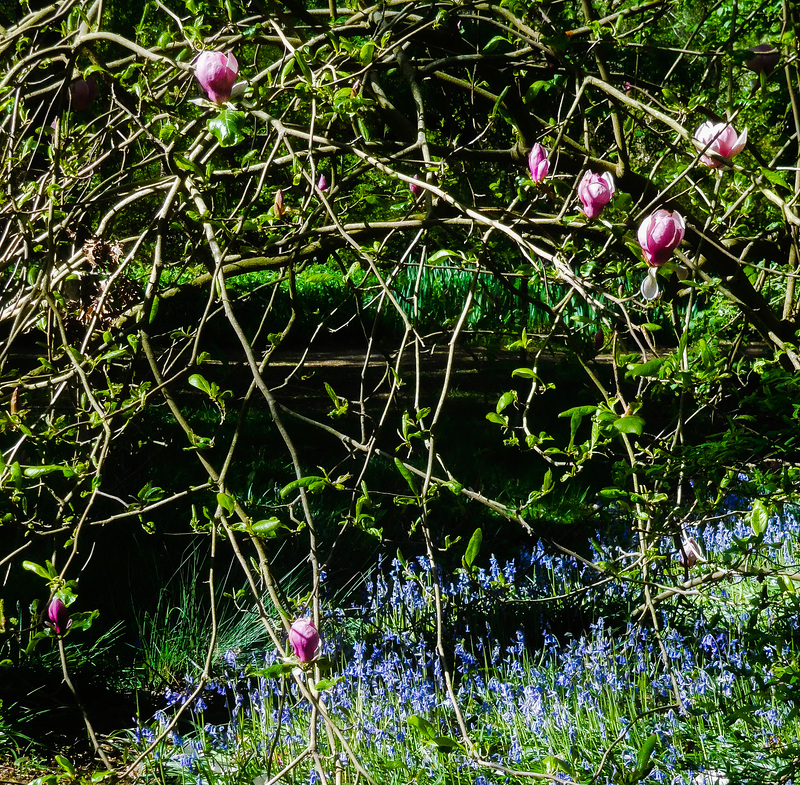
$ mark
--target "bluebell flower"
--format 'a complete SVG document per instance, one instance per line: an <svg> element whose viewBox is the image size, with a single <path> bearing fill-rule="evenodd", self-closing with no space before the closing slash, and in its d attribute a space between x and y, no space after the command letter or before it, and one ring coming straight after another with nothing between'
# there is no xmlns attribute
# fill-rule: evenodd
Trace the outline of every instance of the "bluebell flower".
<svg viewBox="0 0 800 785"><path fill-rule="evenodd" d="M700 642L700 646L708 653L715 653L717 650L717 643L713 635L707 633Z"/></svg>
<svg viewBox="0 0 800 785"><path fill-rule="evenodd" d="M511 744L508 755L508 761L512 764L517 764L521 762L523 752L516 732L513 732L511 736Z"/></svg>

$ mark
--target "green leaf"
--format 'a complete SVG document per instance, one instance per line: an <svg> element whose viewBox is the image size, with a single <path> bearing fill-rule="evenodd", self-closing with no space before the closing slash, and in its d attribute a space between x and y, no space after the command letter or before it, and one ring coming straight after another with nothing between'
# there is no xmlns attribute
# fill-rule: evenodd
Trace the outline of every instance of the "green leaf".
<svg viewBox="0 0 800 785"><path fill-rule="evenodd" d="M72 613L70 617L71 624L67 633L71 634L79 630L84 630L89 629L92 625L93 621L100 615L98 610L84 612Z"/></svg>
<svg viewBox="0 0 800 785"><path fill-rule="evenodd" d="M243 130L246 117L244 113L227 109L222 109L216 117L210 118L207 122L207 129L218 141L221 147L226 148L235 146L241 143L245 137Z"/></svg>
<svg viewBox="0 0 800 785"><path fill-rule="evenodd" d="M496 35L488 41L486 45L482 48L485 53L490 53L496 49L500 45L504 43L508 45L508 40L506 36Z"/></svg>
<svg viewBox="0 0 800 785"><path fill-rule="evenodd" d="M339 398L332 387L328 382L324 382L324 386L334 406L339 406Z"/></svg>
<svg viewBox="0 0 800 785"><path fill-rule="evenodd" d="M281 498L284 498L294 491L300 488L305 488L315 484L325 483L327 478L319 476L308 476L292 481L283 487L280 493Z"/></svg>
<svg viewBox="0 0 800 785"><path fill-rule="evenodd" d="M453 257L460 257L461 255L453 251L445 249L441 249L433 254L428 258L427 263L432 265Z"/></svg>
<svg viewBox="0 0 800 785"><path fill-rule="evenodd" d="M496 411L498 415L506 408L515 400L515 396L513 392L507 391L502 394L496 406Z"/></svg>
<svg viewBox="0 0 800 785"><path fill-rule="evenodd" d="M482 532L481 528L477 528L474 532L468 544L464 557L464 562L467 567L471 567L472 566L480 551L482 543Z"/></svg>
<svg viewBox="0 0 800 785"><path fill-rule="evenodd" d="M635 773L637 780L643 778L649 772L652 767L650 760L655 750L659 737L655 734L651 734L643 743L638 752L637 757L637 765Z"/></svg>
<svg viewBox="0 0 800 785"><path fill-rule="evenodd" d="M296 62L294 58L289 58L283 68L282 68L279 80L279 84L284 85L286 81L294 70L295 68ZM348 88L348 93L349 93L351 88Z"/></svg>
<svg viewBox="0 0 800 785"><path fill-rule="evenodd" d="M271 517L273 518L258 521L252 524L251 529L253 534L260 537L269 538L275 537L277 534L279 529L285 528L282 522L277 517Z"/></svg>
<svg viewBox="0 0 800 785"><path fill-rule="evenodd" d="M667 358L655 358L647 362L638 364L629 364L626 373L626 378L634 378L643 376L656 378L658 371Z"/></svg>
<svg viewBox="0 0 800 785"><path fill-rule="evenodd" d="M621 433L628 434L632 433L638 436L641 436L645 422L643 418L633 415L629 415L620 418L614 421L613 426L615 429Z"/></svg>
<svg viewBox="0 0 800 785"><path fill-rule="evenodd" d="M783 172L777 171L772 171L765 168L761 168L761 173L763 177L773 185L780 185L788 191L793 192L793 187L789 185Z"/></svg>
<svg viewBox="0 0 800 785"><path fill-rule="evenodd" d="M461 745L456 741L450 737L444 736L436 736L431 742L437 747L437 751L443 753L450 753L462 748Z"/></svg>
<svg viewBox="0 0 800 785"><path fill-rule="evenodd" d="M371 134L366 124L360 116L356 118L356 123L358 127L361 134L366 142L371 142Z"/></svg>
<svg viewBox="0 0 800 785"><path fill-rule="evenodd" d="M585 405L571 408L562 412L558 416L559 418L572 417L578 416L582 417L593 414L597 408L595 405Z"/></svg>
<svg viewBox="0 0 800 785"><path fill-rule="evenodd" d="M608 487L600 490L597 494L604 498L617 500L620 499L626 499L630 496L629 492L615 487Z"/></svg>
<svg viewBox="0 0 800 785"><path fill-rule="evenodd" d="M376 48L375 42L371 41L367 41L361 48L359 54L359 60L362 65L367 65L372 61Z"/></svg>
<svg viewBox="0 0 800 785"><path fill-rule="evenodd" d="M751 527L756 536L762 535L765 531L768 523L769 517L767 510L764 505L760 500L753 500L749 518Z"/></svg>
<svg viewBox="0 0 800 785"><path fill-rule="evenodd" d="M40 565L28 560L24 560L22 563L22 569L33 572L48 581L55 577L55 570L50 562L47 563L49 569L46 569Z"/></svg>
<svg viewBox="0 0 800 785"><path fill-rule="evenodd" d="M504 415L497 414L494 412L488 412L485 416L488 421L498 424L507 428L509 423L508 416Z"/></svg>
<svg viewBox="0 0 800 785"><path fill-rule="evenodd" d="M64 771L70 778L75 778L75 769L71 762L65 757L61 755L55 755L55 761Z"/></svg>
<svg viewBox="0 0 800 785"><path fill-rule="evenodd" d="M206 393L206 394L210 394L210 386L208 382L202 375L198 374L191 374L188 379L188 383L192 386Z"/></svg>
<svg viewBox="0 0 800 785"><path fill-rule="evenodd" d="M442 548L442 550L446 551L454 545L458 543L462 539L459 535L453 540L449 534L445 536L445 539Z"/></svg>
<svg viewBox="0 0 800 785"><path fill-rule="evenodd" d="M339 397L328 382L324 382L324 386L334 406L334 410L329 413L332 416L341 416L347 413L349 406L349 402L347 399Z"/></svg>
<svg viewBox="0 0 800 785"><path fill-rule="evenodd" d="M456 496L459 496L463 490L463 485L455 480L450 480L441 484L449 490Z"/></svg>
<svg viewBox="0 0 800 785"><path fill-rule="evenodd" d="M278 678L290 673L297 663L283 662L278 662L266 668L262 668L248 667L246 672L248 676L270 678Z"/></svg>
<svg viewBox="0 0 800 785"><path fill-rule="evenodd" d="M418 715L411 715L407 720L408 725L419 732L430 741L432 741L437 738L437 733L435 727L426 719Z"/></svg>
<svg viewBox="0 0 800 785"><path fill-rule="evenodd" d="M559 418L570 417L570 428L571 432L570 439L570 448L574 444L575 436L580 425L584 417L592 414L596 411L597 407L593 405L585 405L572 408L563 412L558 415Z"/></svg>
<svg viewBox="0 0 800 785"><path fill-rule="evenodd" d="M329 689L339 682L342 681L343 677L339 676L334 678L326 679L321 679L314 685L317 691L321 692L325 691Z"/></svg>
<svg viewBox="0 0 800 785"><path fill-rule="evenodd" d="M395 458L394 461L396 467L409 486L415 498L419 501L419 494L414 477L408 469L399 458Z"/></svg>
<svg viewBox="0 0 800 785"><path fill-rule="evenodd" d="M664 86L662 89L662 94L664 99L667 104L679 104L680 103L675 93L668 87Z"/></svg>
<svg viewBox="0 0 800 785"><path fill-rule="evenodd" d="M792 595L796 595L796 590L794 585L794 581L788 576L778 576L777 583L782 593ZM3 665L0 663L0 667Z"/></svg>
<svg viewBox="0 0 800 785"><path fill-rule="evenodd" d="M47 633L43 632L36 632L29 640L26 647L23 651L26 656L30 656L34 651L39 642L47 638L49 635L52 636L51 632Z"/></svg>
<svg viewBox="0 0 800 785"><path fill-rule="evenodd" d="M176 166L181 170L190 172L202 178L204 174L203 170L193 161L183 156L176 153L173 159Z"/></svg>
<svg viewBox="0 0 800 785"><path fill-rule="evenodd" d="M304 54L299 50L295 50L294 54L294 58L303 74L306 79L309 83L313 81L313 77L310 68L307 63Z"/></svg>
<svg viewBox="0 0 800 785"><path fill-rule="evenodd" d="M108 361L128 354L127 350L122 348L118 348L109 351L100 357L100 361Z"/></svg>
<svg viewBox="0 0 800 785"><path fill-rule="evenodd" d="M229 515L233 514L235 507L235 502L233 498L227 494L223 493L217 493L216 496L219 506Z"/></svg>
<svg viewBox="0 0 800 785"><path fill-rule="evenodd" d="M551 755L544 758L540 761L540 765L542 765L546 773L551 774L555 774L559 772L563 772L574 777L575 771L569 763L565 760L556 756Z"/></svg>
<svg viewBox="0 0 800 785"><path fill-rule="evenodd" d="M71 477L75 475L75 471L71 467L55 465L45 465L43 466L33 466L25 467L23 471L24 476L30 478L35 479L56 472L61 472L66 477Z"/></svg>

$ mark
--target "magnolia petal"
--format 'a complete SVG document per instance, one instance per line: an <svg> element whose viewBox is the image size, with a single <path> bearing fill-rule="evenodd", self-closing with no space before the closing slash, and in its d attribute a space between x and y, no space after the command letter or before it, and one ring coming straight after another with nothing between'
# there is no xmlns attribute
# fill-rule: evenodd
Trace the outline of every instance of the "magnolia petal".
<svg viewBox="0 0 800 785"><path fill-rule="evenodd" d="M743 150L746 144L747 140L747 128L745 128L741 134L736 142L730 150L728 155L729 159L733 157Z"/></svg>
<svg viewBox="0 0 800 785"><path fill-rule="evenodd" d="M238 98L242 96L249 85L247 81L239 81L234 84L231 90L230 99Z"/></svg>
<svg viewBox="0 0 800 785"><path fill-rule="evenodd" d="M649 302L655 299L659 296L660 292L655 269L650 269L640 285L640 293L643 298L644 299Z"/></svg>

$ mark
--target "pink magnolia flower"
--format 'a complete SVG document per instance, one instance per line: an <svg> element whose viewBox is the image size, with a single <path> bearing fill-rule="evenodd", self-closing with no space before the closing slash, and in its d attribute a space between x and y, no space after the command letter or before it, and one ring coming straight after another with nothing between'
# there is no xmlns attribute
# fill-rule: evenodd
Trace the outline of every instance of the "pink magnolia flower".
<svg viewBox="0 0 800 785"><path fill-rule="evenodd" d="M583 205L583 212L587 218L594 219L600 215L604 207L615 194L615 186L613 176L608 172L598 174L587 170L578 186L578 195Z"/></svg>
<svg viewBox="0 0 800 785"><path fill-rule="evenodd" d="M747 128L739 135L729 123L715 123L711 121L705 121L697 130L693 141L696 148L702 152L700 159L704 164L712 168L722 168L745 147L747 139Z"/></svg>
<svg viewBox="0 0 800 785"><path fill-rule="evenodd" d="M685 221L677 211L671 212L660 208L646 218L641 224L638 230L638 239L647 263L653 267L659 267L667 262L683 239L685 231Z"/></svg>
<svg viewBox="0 0 800 785"><path fill-rule="evenodd" d="M200 53L195 62L195 75L200 85L206 92L210 100L217 104L223 104L229 100L238 75L238 63L233 54L207 50Z"/></svg>
<svg viewBox="0 0 800 785"><path fill-rule="evenodd" d="M419 195L423 192L423 188L419 184L415 183L410 183L409 186L412 195L415 199L419 197ZM414 180L419 180L418 175L414 175Z"/></svg>
<svg viewBox="0 0 800 785"><path fill-rule="evenodd" d="M324 173L321 173L318 181L317 186L320 191L325 192L328 190L328 183Z"/></svg>
<svg viewBox="0 0 800 785"><path fill-rule="evenodd" d="M679 560L680 564L690 569L696 564L699 559L702 560L703 556L701 549L695 538L692 537L682 543L679 555Z"/></svg>
<svg viewBox="0 0 800 785"><path fill-rule="evenodd" d="M532 181L537 184L542 182L548 174L549 168L548 154L546 150L540 143L535 143L528 157L528 165Z"/></svg>
<svg viewBox="0 0 800 785"><path fill-rule="evenodd" d="M754 54L753 58L745 62L744 66L757 74L769 74L777 65L780 60L780 53L772 44L760 44L749 49Z"/></svg>
<svg viewBox="0 0 800 785"><path fill-rule="evenodd" d="M96 80L92 74L88 79L79 79L69 85L71 108L75 111L85 111L97 96L99 92Z"/></svg>
<svg viewBox="0 0 800 785"><path fill-rule="evenodd" d="M71 625L73 621L69 619L69 613L63 601L58 598L53 598L49 604L47 614L55 632L60 635L64 634Z"/></svg>
<svg viewBox="0 0 800 785"><path fill-rule="evenodd" d="M293 622L289 632L288 639L296 657L300 663L307 663L315 658L320 642L320 636L315 626L310 618L302 618Z"/></svg>

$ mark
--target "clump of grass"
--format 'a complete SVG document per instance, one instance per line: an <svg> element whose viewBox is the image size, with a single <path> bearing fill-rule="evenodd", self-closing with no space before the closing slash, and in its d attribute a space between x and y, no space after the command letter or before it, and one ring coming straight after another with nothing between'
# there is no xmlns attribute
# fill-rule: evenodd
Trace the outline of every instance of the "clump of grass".
<svg viewBox="0 0 800 785"><path fill-rule="evenodd" d="M203 558L198 550L191 550L172 580L168 581L159 598L155 611L143 613L137 621L138 635L136 650L136 664L139 684L150 691L176 690L202 671L207 654L211 613L207 584L197 577L208 573ZM216 599L217 637L214 658L220 660L225 651L234 650L248 652L258 649L269 639L253 605L241 599L242 592L226 591L224 581ZM270 609L272 604L266 603L265 608ZM287 588L294 588L290 580Z"/></svg>

